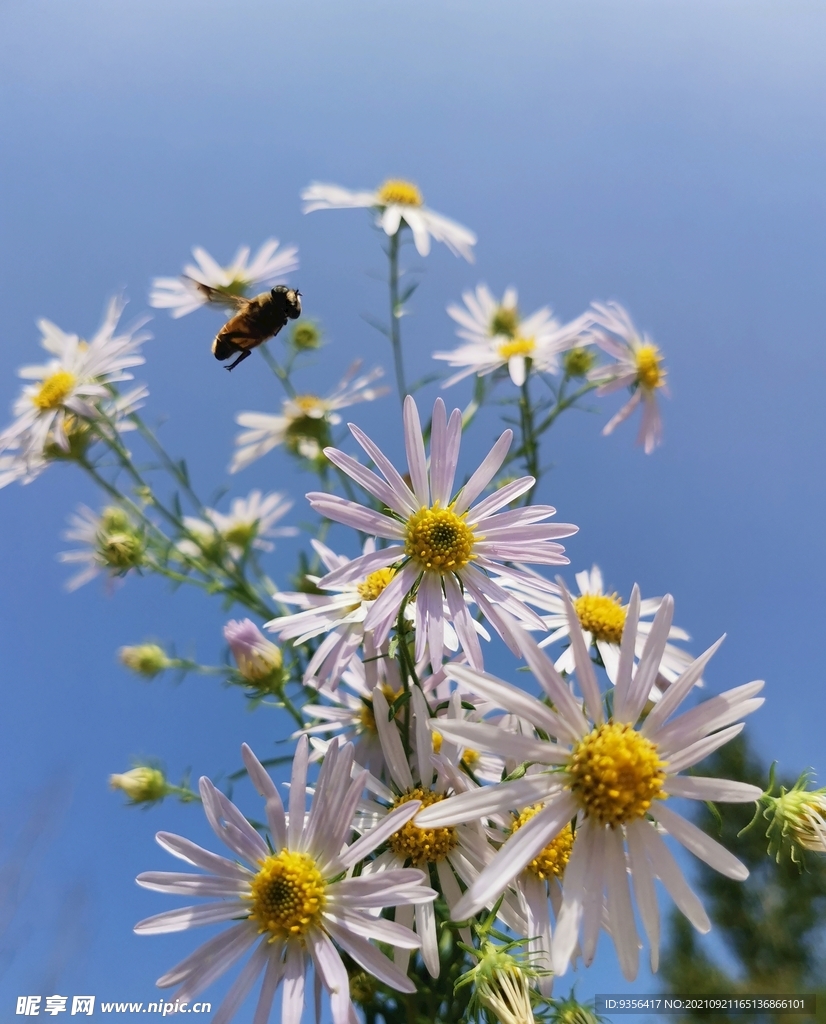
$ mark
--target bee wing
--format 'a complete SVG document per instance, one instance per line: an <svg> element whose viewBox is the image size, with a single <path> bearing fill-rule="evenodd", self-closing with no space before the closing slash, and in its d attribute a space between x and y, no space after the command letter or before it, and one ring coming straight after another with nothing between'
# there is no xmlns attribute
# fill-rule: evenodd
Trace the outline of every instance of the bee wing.
<svg viewBox="0 0 826 1024"><path fill-rule="evenodd" d="M183 275L184 279L191 283L206 299L211 304L221 305L232 308L237 312L243 311L248 305L250 300L245 297L234 295L228 293L219 288L215 288L198 281L193 278Z"/></svg>

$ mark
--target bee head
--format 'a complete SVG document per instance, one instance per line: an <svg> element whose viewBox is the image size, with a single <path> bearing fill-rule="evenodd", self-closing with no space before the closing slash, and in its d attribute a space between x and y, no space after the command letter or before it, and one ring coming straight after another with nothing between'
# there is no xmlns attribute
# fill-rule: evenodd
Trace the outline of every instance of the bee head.
<svg viewBox="0 0 826 1024"><path fill-rule="evenodd" d="M301 313L301 293L296 289L290 289L285 292L286 308L286 314L291 319L295 319L299 317Z"/></svg>

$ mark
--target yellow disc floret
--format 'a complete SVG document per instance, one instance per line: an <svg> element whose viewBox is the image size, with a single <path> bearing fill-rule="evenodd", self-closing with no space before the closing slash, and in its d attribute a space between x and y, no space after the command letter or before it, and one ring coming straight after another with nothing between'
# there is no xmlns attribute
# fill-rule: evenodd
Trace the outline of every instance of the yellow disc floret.
<svg viewBox="0 0 826 1024"><path fill-rule="evenodd" d="M73 390L77 382L75 375L66 370L59 370L42 381L38 390L32 397L33 404L41 411L54 410L60 407Z"/></svg>
<svg viewBox="0 0 826 1024"><path fill-rule="evenodd" d="M458 834L454 827L420 828L412 821L408 821L403 827L389 838L389 846L395 854L417 866L429 862L436 862L443 859L458 845ZM394 804L394 808L412 800L420 800L425 807L444 800L445 796L417 786L398 797Z"/></svg>
<svg viewBox="0 0 826 1024"><path fill-rule="evenodd" d="M533 338L528 338L518 337L513 340L502 343L498 346L498 353L502 359L507 360L515 356L532 356L535 350L535 342Z"/></svg>
<svg viewBox="0 0 826 1024"><path fill-rule="evenodd" d="M597 726L574 747L568 766L571 790L585 813L600 823L614 827L644 816L654 800L663 798L664 762L660 759L656 746L627 723L608 722Z"/></svg>
<svg viewBox="0 0 826 1024"><path fill-rule="evenodd" d="M621 643L626 614L625 610L618 595L615 593L610 595L586 594L574 600L573 604L583 630L591 633L594 639L616 644Z"/></svg>
<svg viewBox="0 0 826 1024"><path fill-rule="evenodd" d="M406 554L416 561L422 569L437 571L441 574L457 571L465 566L474 556L472 552L475 539L472 527L466 524L465 515L457 516L450 507L442 508L437 504L430 508L422 508L411 516L408 522L405 546Z"/></svg>
<svg viewBox="0 0 826 1024"><path fill-rule="evenodd" d="M635 354L637 373L637 383L642 387L648 390L652 390L664 386L665 371L662 365L663 359L656 345L646 344L636 349Z"/></svg>
<svg viewBox="0 0 826 1024"><path fill-rule="evenodd" d="M553 877L561 878L571 855L574 839L570 824L566 824L550 843L526 866L542 880L548 880ZM543 804L538 804L531 807L526 808L516 817L512 829L514 833L542 809Z"/></svg>
<svg viewBox="0 0 826 1024"><path fill-rule="evenodd" d="M357 585L358 592L364 601L373 601L377 599L393 578L395 575L395 569L387 567L376 571L368 575L362 583Z"/></svg>
<svg viewBox="0 0 826 1024"><path fill-rule="evenodd" d="M422 207L423 199L421 192L415 184L402 179L389 179L378 189L378 197L380 204L384 206L397 205Z"/></svg>
<svg viewBox="0 0 826 1024"><path fill-rule="evenodd" d="M251 884L249 898L252 904L249 916L257 922L260 933L269 932L272 940L301 937L317 922L325 902L325 883L314 859L305 853L284 850L265 859Z"/></svg>

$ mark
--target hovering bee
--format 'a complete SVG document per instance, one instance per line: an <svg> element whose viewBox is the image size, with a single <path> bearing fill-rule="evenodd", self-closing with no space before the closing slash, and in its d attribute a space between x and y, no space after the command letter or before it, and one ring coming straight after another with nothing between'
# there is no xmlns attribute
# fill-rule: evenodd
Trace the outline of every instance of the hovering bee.
<svg viewBox="0 0 826 1024"><path fill-rule="evenodd" d="M212 351L217 360L224 361L239 352L238 359L225 368L231 371L250 355L254 348L276 335L286 324L289 319L297 319L301 313L301 294L298 290L279 285L252 298L231 295L199 282L194 282L210 302L233 306L236 311L217 334L212 344Z"/></svg>

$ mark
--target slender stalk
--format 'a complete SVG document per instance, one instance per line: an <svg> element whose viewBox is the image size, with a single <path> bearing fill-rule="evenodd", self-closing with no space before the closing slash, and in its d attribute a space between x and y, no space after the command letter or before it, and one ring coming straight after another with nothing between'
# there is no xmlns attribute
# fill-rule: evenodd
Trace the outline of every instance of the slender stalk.
<svg viewBox="0 0 826 1024"><path fill-rule="evenodd" d="M521 393L519 402L520 422L522 437L522 444L520 452L524 459L527 472L536 479L533 487L526 493L524 503L529 504L533 493L536 489L541 473L539 462L539 454L538 435L535 422L535 411L531 401L529 390L530 367L526 367L526 378L521 387Z"/></svg>
<svg viewBox="0 0 826 1024"><path fill-rule="evenodd" d="M262 356L274 374L278 379L289 397L293 399L296 395L296 391L290 379L290 374L292 359L286 367L281 366L274 357L265 344L259 347Z"/></svg>
<svg viewBox="0 0 826 1024"><path fill-rule="evenodd" d="M405 381L400 326L400 320L402 311L399 299L399 251L402 226L390 238L388 253L389 267L390 315L390 338L393 352L396 380L400 401L403 406L407 391Z"/></svg>

